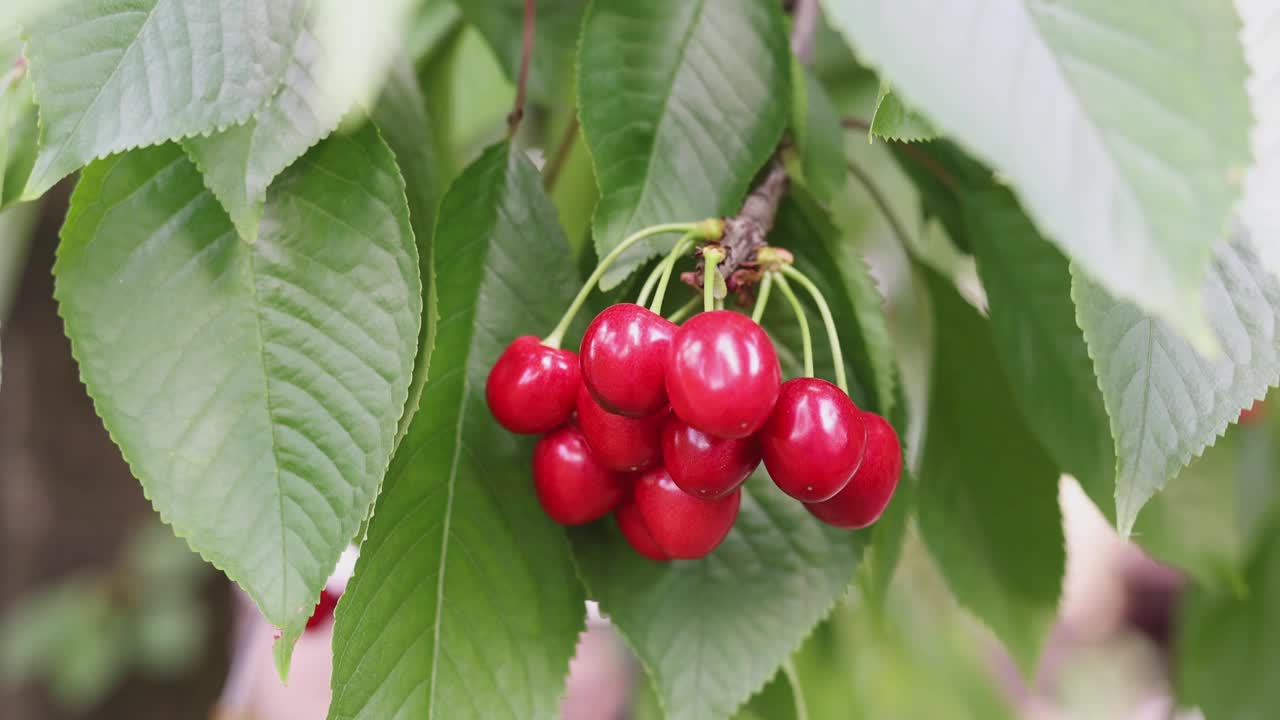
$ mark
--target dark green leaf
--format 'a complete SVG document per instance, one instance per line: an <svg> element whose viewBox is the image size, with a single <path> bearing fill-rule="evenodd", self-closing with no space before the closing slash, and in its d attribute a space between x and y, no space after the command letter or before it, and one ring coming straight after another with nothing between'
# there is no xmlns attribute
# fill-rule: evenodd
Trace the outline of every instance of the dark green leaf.
<svg viewBox="0 0 1280 720"><path fill-rule="evenodd" d="M532 440L511 435L493 421L485 406L484 387L489 368L506 345L518 335L548 331L577 286L566 244L533 166L505 143L490 148L455 181L441 202L433 248L441 313L430 378L423 391L422 404L396 454L352 580L337 611L331 718L552 718L585 610L562 530L543 515L534 494L528 466Z"/></svg>
<svg viewBox="0 0 1280 720"><path fill-rule="evenodd" d="M1219 353L1211 359L1200 354L1169 324L1146 315L1131 303L1117 300L1072 268L1078 324L1083 329L1109 415L1116 444L1116 511L1119 530L1128 533L1144 503L1220 435L1249 406L1280 380L1280 349L1275 336L1280 317L1280 280L1265 270L1248 238L1240 236L1218 244L1201 292L1207 314L1218 340Z"/></svg>
<svg viewBox="0 0 1280 720"><path fill-rule="evenodd" d="M242 585L283 636L276 646L281 671L326 579L367 511L388 462L412 371L421 314L418 262L399 174L392 155L371 128L353 135L337 135L310 151L271 187L258 243L244 244L193 166L176 146L166 145L96 162L82 173L63 232L55 272L57 298L83 379L105 424L160 513L196 550Z"/></svg>
<svg viewBox="0 0 1280 720"><path fill-rule="evenodd" d="M773 152L788 117L790 54L779 4L773 0L595 0L587 11L579 55L578 99L582 129L592 157L602 195L593 219L596 248L602 257L633 231L658 223L688 221L735 213L753 177ZM612 288L649 256L673 246L675 237L634 245L605 274L601 287Z"/></svg>
<svg viewBox="0 0 1280 720"><path fill-rule="evenodd" d="M723 544L704 560L654 563L633 552L610 520L570 532L580 572L592 596L626 639L647 670L669 720L728 717L762 687L845 592L855 570L866 533L842 531L822 525L792 499L781 493L761 470L744 487L740 512L735 526Z"/></svg>
<svg viewBox="0 0 1280 720"><path fill-rule="evenodd" d="M930 415L916 501L921 534L957 599L991 627L1028 675L1034 668L1040 645L1056 611L1065 564L1064 539L1058 503L1058 472L1023 420L999 364L990 328L944 279L930 273L937 333Z"/></svg>
<svg viewBox="0 0 1280 720"><path fill-rule="evenodd" d="M844 130L837 110L818 79L809 68L793 57L792 62L792 76L791 129L799 156L800 177L817 198L825 202L845 183L846 165L844 149Z"/></svg>

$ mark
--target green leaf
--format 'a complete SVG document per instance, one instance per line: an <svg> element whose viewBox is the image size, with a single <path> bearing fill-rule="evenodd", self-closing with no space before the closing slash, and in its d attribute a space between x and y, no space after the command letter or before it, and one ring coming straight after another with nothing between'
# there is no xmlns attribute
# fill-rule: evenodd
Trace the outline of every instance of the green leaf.
<svg viewBox="0 0 1280 720"><path fill-rule="evenodd" d="M844 133L838 111L818 79L798 58L792 57L792 76L791 129L799 156L799 176L817 198L825 202L845 183L846 167L844 152Z"/></svg>
<svg viewBox="0 0 1280 720"><path fill-rule="evenodd" d="M582 130L592 158L602 195L592 220L597 253L603 257L632 232L657 223L687 221L736 213L753 177L773 152L788 117L790 53L779 5L773 0L660 0L638 3L627 0L595 0L587 11L579 54L578 98ZM648 257L671 248L677 238L641 242L622 255L603 277L602 289L614 287Z"/></svg>
<svg viewBox="0 0 1280 720"><path fill-rule="evenodd" d="M1238 38L1239 22L1230 3L1187 0L1113 3L1090 0L1013 0L994 5L980 0L881 2L877 0L827 1L828 17L903 99L926 115L932 124L1005 177L1036 224L1074 262L1112 294L1162 318L1204 350L1212 347L1213 337L1201 304L1201 282L1239 191L1227 178L1242 171L1249 159L1247 136L1250 120L1244 88L1245 68ZM950 28L956 30L947 43L921 28Z"/></svg>
<svg viewBox="0 0 1280 720"><path fill-rule="evenodd" d="M1251 243L1244 235L1219 243L1202 291L1207 318L1215 329L1220 350L1214 359L1201 355L1167 323L1148 316L1132 304L1115 299L1072 267L1073 291L1079 326L1083 329L1109 415L1116 446L1116 508L1118 528L1127 535L1144 503L1224 431L1229 423L1280 380L1280 345L1277 341L1277 325L1280 321L1280 281L1263 268Z"/></svg>
<svg viewBox="0 0 1280 720"><path fill-rule="evenodd" d="M541 0L535 5L534 39L528 72L527 87L530 98L539 101L551 102L565 98L572 87L572 72L574 55L587 0ZM494 51L507 78L514 83L517 79L521 62L524 0L455 0L466 20L478 30Z"/></svg>
<svg viewBox="0 0 1280 720"><path fill-rule="evenodd" d="M957 599L993 629L1028 676L1034 668L1041 643L1055 614L1065 567L1064 538L1058 500L1058 471L1025 424L1000 368L990 328L944 279L929 272L935 312L937 340L930 414L916 500L920 533Z"/></svg>
<svg viewBox="0 0 1280 720"><path fill-rule="evenodd" d="M889 141L915 142L933 140L938 135L928 121L914 110L905 105L897 94L893 93L887 83L882 83L876 102L875 110L870 123L868 139L876 137Z"/></svg>
<svg viewBox="0 0 1280 720"><path fill-rule="evenodd" d="M0 210L16 202L35 159L37 135L36 109L30 75L26 70L21 41L14 27L7 34L0 23Z"/></svg>
<svg viewBox="0 0 1280 720"><path fill-rule="evenodd" d="M82 173L62 235L55 271L56 295L86 385L106 426L162 517L199 552L249 592L268 620L283 631L276 655L281 674L322 586L371 503L390 457L397 422L404 407L421 317L418 263L400 177L387 146L370 130L334 137L313 149L271 187L258 243L241 243L226 215L178 147L167 145L95 162Z"/></svg>
<svg viewBox="0 0 1280 720"><path fill-rule="evenodd" d="M502 143L491 147L455 181L441 202L433 248L441 312L431 378L423 390L422 406L395 456L351 582L337 611L331 718L552 718L584 614L582 593L574 575L563 531L541 513L527 469L533 439L514 436L493 422L484 400L485 379L494 360L515 336L550 329L578 285L567 247L537 173L523 154Z"/></svg>
<svg viewBox="0 0 1280 720"><path fill-rule="evenodd" d="M803 699L798 700L802 705L797 705L798 696L795 692L791 678L785 669L780 669L764 687L757 693L733 716L733 720L809 720L799 714L798 708L803 706Z"/></svg>
<svg viewBox="0 0 1280 720"><path fill-rule="evenodd" d="M1176 654L1177 693L1180 703L1199 706L1210 720L1225 718L1232 720L1267 720L1275 716L1275 709L1280 700L1280 689L1275 682L1274 670L1280 663L1280 534L1274 528L1253 557L1247 572L1248 594L1240 596L1193 587L1179 614L1181 625L1175 646Z"/></svg>
<svg viewBox="0 0 1280 720"><path fill-rule="evenodd" d="M1280 195L1280 7L1269 0L1236 0L1235 4L1243 23L1241 38L1251 75L1246 85L1256 121L1251 133L1254 162L1244 176L1240 215L1246 229L1254 240L1262 261L1273 273L1280 274L1280 216L1275 211L1275 198Z"/></svg>
<svg viewBox="0 0 1280 720"><path fill-rule="evenodd" d="M611 520L570 531L579 571L591 594L640 658L655 686L668 720L730 716L772 677L778 668L843 595L854 573L866 534L839 530L822 525L797 503L780 492L761 469L744 487L740 512L733 530L719 548L704 560L655 563L641 557L628 546Z"/></svg>
<svg viewBox="0 0 1280 720"><path fill-rule="evenodd" d="M58 180L96 158L124 150L208 132L244 122L280 87L307 8L303 0L215 0L194 3L181 0L86 0L40 15L27 29L29 63L40 105L41 149L23 195L29 199L41 195Z"/></svg>

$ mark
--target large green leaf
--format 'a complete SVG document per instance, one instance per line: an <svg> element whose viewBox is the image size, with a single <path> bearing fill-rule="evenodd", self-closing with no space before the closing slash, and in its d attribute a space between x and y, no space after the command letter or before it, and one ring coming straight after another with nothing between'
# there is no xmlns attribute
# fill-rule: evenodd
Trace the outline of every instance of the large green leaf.
<svg viewBox="0 0 1280 720"><path fill-rule="evenodd" d="M1239 189L1227 180L1248 163L1247 131L1250 121L1244 87L1245 67L1237 35L1240 24L1229 2L1146 0L1120 3L1094 0L931 1L828 0L828 14L865 61L878 68L893 89L943 131L1002 174L1046 236L1116 297L1130 300L1168 322L1204 349L1214 341L1200 303L1201 282ZM948 28L946 42L929 28Z"/></svg>
<svg viewBox="0 0 1280 720"><path fill-rule="evenodd" d="M763 686L846 591L854 572L866 534L833 529L818 522L798 503L781 493L762 470L744 486L741 508L735 527L719 548L703 560L654 563L632 551L611 520L571 531L579 571L590 593L639 657L648 672L669 720L727 718Z"/></svg>
<svg viewBox="0 0 1280 720"><path fill-rule="evenodd" d="M1280 688L1275 681L1275 668L1280 665L1280 533L1274 528L1249 563L1246 580L1250 591L1243 595L1193 588L1179 613L1181 624L1176 644L1177 693L1182 704L1199 705L1208 720L1268 720L1275 717L1280 698Z"/></svg>
<svg viewBox="0 0 1280 720"><path fill-rule="evenodd" d="M593 159L601 195L593 220L596 249L602 257L632 232L649 225L736 213L752 178L772 153L788 118L790 55L779 4L773 0L595 0L587 11L579 55L578 96L582 129ZM639 243L621 256L603 277L602 288L612 288L651 255L674 244L675 237Z"/></svg>
<svg viewBox="0 0 1280 720"><path fill-rule="evenodd" d="M535 5L534 39L528 74L528 92L533 99L550 102L565 98L572 87L572 70L574 54L587 0L542 0ZM513 83L517 79L521 60L524 0L455 0L463 15L482 35L498 57L504 73Z"/></svg>
<svg viewBox="0 0 1280 720"><path fill-rule="evenodd" d="M1251 135L1255 163L1245 174L1240 212L1243 222L1257 246L1260 258L1272 272L1280 274L1280 214L1275 213L1275 198L1280 195L1280 6L1270 0L1235 0L1243 24L1241 38L1251 73L1247 88L1256 122Z"/></svg>
<svg viewBox="0 0 1280 720"><path fill-rule="evenodd" d="M331 718L552 718L584 614L583 600L562 530L543 515L535 497L528 467L532 440L509 434L493 421L484 402L484 385L490 365L515 336L549 330L577 284L567 247L537 173L522 153L504 143L491 147L457 179L442 199L433 249L441 314L430 379L423 391L422 406L396 453L353 578L337 611Z"/></svg>
<svg viewBox="0 0 1280 720"><path fill-rule="evenodd" d="M1250 241L1242 235L1219 243L1202 291L1206 313L1217 335L1219 353L1212 358L1201 355L1167 323L1147 315L1133 305L1117 299L1073 268L1073 294L1077 307L1077 320L1084 333L1107 408L1116 445L1116 510L1119 529L1128 534L1142 505L1207 446L1280 379L1280 281L1263 268Z"/></svg>
<svg viewBox="0 0 1280 720"><path fill-rule="evenodd" d="M1040 646L1055 613L1065 566L1064 539L1057 497L1059 472L1026 425L1001 370L990 328L945 280L930 272L937 336L930 414L916 500L920 532L957 599L993 629L1025 671L1033 670Z"/></svg>
<svg viewBox="0 0 1280 720"><path fill-rule="evenodd" d="M792 57L792 75L791 130L799 159L798 172L793 179L799 179L822 201L830 201L832 195L845 183L846 167L844 148L845 135L836 107L815 74L797 58Z"/></svg>
<svg viewBox="0 0 1280 720"><path fill-rule="evenodd" d="M37 197L61 178L94 159L115 152L215 130L246 121L280 87L307 8L304 0L210 0L202 3L183 0L85 0L42 14L28 27L28 55L40 105L41 149L23 196Z"/></svg>
<svg viewBox="0 0 1280 720"><path fill-rule="evenodd" d="M284 632L276 654L282 671L328 574L367 511L388 463L412 368L421 314L418 262L399 173L390 152L371 128L354 135L336 136L313 149L272 187L258 243L240 242L228 218L178 147L167 145L98 161L85 170L72 201L55 267L57 300L85 383L103 420L161 515L198 551L247 590L269 621Z"/></svg>

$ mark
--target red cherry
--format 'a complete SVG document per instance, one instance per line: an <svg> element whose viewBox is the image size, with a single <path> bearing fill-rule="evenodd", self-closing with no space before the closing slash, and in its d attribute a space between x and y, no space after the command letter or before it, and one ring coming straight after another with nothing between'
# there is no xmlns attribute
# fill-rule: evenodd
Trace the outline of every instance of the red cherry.
<svg viewBox="0 0 1280 720"><path fill-rule="evenodd" d="M610 412L631 417L645 417L660 411L668 404L664 384L664 367L671 342L678 328L673 323L639 305L624 303L608 307L593 320L584 334L580 350L582 379L598 403Z"/></svg>
<svg viewBox="0 0 1280 720"><path fill-rule="evenodd" d="M633 497L627 500L614 511L614 516L619 528L629 545L639 554L654 561L667 561L672 558L659 547L646 525Z"/></svg>
<svg viewBox="0 0 1280 720"><path fill-rule="evenodd" d="M593 454L602 465L619 472L632 472L652 466L660 460L662 455L661 436L663 424L669 413L665 408L657 413L643 418L632 418L610 413L601 408L583 384L578 391L577 410L578 424Z"/></svg>
<svg viewBox="0 0 1280 720"><path fill-rule="evenodd" d="M815 378L796 378L783 383L775 409L760 434L765 466L776 485L789 495L804 502L819 502L831 498L847 485L863 459L866 434L860 411L849 397L834 384Z"/></svg>
<svg viewBox="0 0 1280 720"><path fill-rule="evenodd" d="M1264 401L1257 400L1248 408L1241 410L1240 414L1237 421L1239 425L1249 426L1261 424L1266 419L1266 411Z"/></svg>
<svg viewBox="0 0 1280 720"><path fill-rule="evenodd" d="M863 528L875 522L885 510L898 484L902 467L902 455L898 437L892 426L883 417L866 411L862 416L866 431L865 459L847 486L828 501L804 506L815 516L833 526L851 529Z"/></svg>
<svg viewBox="0 0 1280 720"><path fill-rule="evenodd" d="M636 505L654 541L670 558L697 559L709 554L727 535L737 517L742 491L738 489L721 498L713 500L703 500L682 491L673 481L665 469L659 467L648 471L639 477L633 490Z"/></svg>
<svg viewBox="0 0 1280 720"><path fill-rule="evenodd" d="M600 518L616 507L625 496L626 484L623 476L604 467L592 454L580 430L572 426L565 426L546 435L535 446L533 457L533 477L538 498L546 514L562 525L584 524Z"/></svg>
<svg viewBox="0 0 1280 720"><path fill-rule="evenodd" d="M322 591L312 614L306 624L306 631L311 631L326 624L332 620L334 611L341 595L325 586Z"/></svg>
<svg viewBox="0 0 1280 720"><path fill-rule="evenodd" d="M573 411L580 378L579 366L576 355L572 351L547 347L534 336L520 336L505 349L490 371L486 385L486 400L492 414L499 423L511 432L523 434L536 434L549 431L564 423Z"/></svg>
<svg viewBox="0 0 1280 720"><path fill-rule="evenodd" d="M744 438L718 438L693 427L672 414L662 429L662 462L675 484L685 492L707 500L721 497L739 487L757 467L761 458L760 444L755 435Z"/></svg>
<svg viewBox="0 0 1280 720"><path fill-rule="evenodd" d="M763 329L744 315L729 311L713 311L699 314L684 323L676 333L667 365L666 389L673 411L690 425L718 437L741 438L753 434L766 422L778 396L781 372L775 349Z"/></svg>

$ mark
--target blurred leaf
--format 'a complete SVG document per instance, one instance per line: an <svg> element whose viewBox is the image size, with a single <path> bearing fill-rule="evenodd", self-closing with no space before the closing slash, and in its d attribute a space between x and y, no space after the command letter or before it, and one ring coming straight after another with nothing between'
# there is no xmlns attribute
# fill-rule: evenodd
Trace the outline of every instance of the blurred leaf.
<svg viewBox="0 0 1280 720"><path fill-rule="evenodd" d="M793 94L791 104L791 129L799 156L800 177L817 198L824 202L830 201L834 192L844 184L846 175L844 152L844 133L839 114L821 83L809 68L793 56L792 61L791 87Z"/></svg>
<svg viewBox="0 0 1280 720"><path fill-rule="evenodd" d="M172 144L96 162L81 175L63 231L55 270L56 296L85 383L106 426L163 518L203 556L241 585L283 635L276 647L281 675L321 588L372 502L392 450L397 421L403 410L419 335L421 287L403 185L391 153L372 129L334 136L313 149L272 186L258 243L244 244L190 162Z"/></svg>
<svg viewBox="0 0 1280 720"><path fill-rule="evenodd" d="M35 159L37 147L37 114L30 75L27 71L22 51L22 43L15 27L6 29L0 22L0 210L16 202L25 184Z"/></svg>
<svg viewBox="0 0 1280 720"><path fill-rule="evenodd" d="M577 285L568 250L536 171L520 152L503 142L490 148L454 182L441 201L433 250L441 312L431 378L424 387L422 404L394 458L352 580L336 612L331 719L447 716L451 718L528 718L553 716L583 617L583 600L561 529L544 516L534 494L528 468L531 439L511 435L493 421L484 402L485 379L493 362L514 337L551 328Z"/></svg>
<svg viewBox="0 0 1280 720"><path fill-rule="evenodd" d="M1261 261L1274 273L1280 274L1280 216L1275 209L1275 200L1280 194L1280 6L1271 0L1234 0L1243 24L1241 38L1251 75L1246 85L1256 121L1251 134L1254 161L1244 175L1242 197L1239 211L1246 230L1257 246Z"/></svg>
<svg viewBox="0 0 1280 720"><path fill-rule="evenodd" d="M572 87L573 60L584 10L588 4L586 0L540 0L535 6L534 39L528 72L527 90L532 100L550 103L563 98ZM465 19L476 28L493 50L508 80L515 84L521 63L524 0L455 0Z"/></svg>
<svg viewBox="0 0 1280 720"><path fill-rule="evenodd" d="M1277 342L1277 326L1280 322L1280 280L1264 270L1248 237L1239 236L1218 244L1203 288L1204 308L1217 336L1220 351L1214 359L1201 355L1166 322L1148 316L1131 304L1115 299L1072 267L1073 291L1079 326L1083 329L1109 415L1117 452L1116 509L1118 528L1127 535L1144 503L1220 435L1249 406L1280 380L1280 346Z"/></svg>
<svg viewBox="0 0 1280 720"><path fill-rule="evenodd" d="M733 720L810 720L797 713L797 697L790 679L785 669L780 669L764 687L757 693L733 716Z"/></svg>
<svg viewBox="0 0 1280 720"><path fill-rule="evenodd" d="M741 508L734 528L719 548L704 560L655 563L640 556L629 547L611 520L570 530L579 571L592 596L639 657L654 684L668 720L730 716L774 675L778 668L846 592L867 534L838 530L819 523L795 501L781 493L761 469L744 487Z"/></svg>
<svg viewBox="0 0 1280 720"><path fill-rule="evenodd" d="M877 99L875 111L870 124L869 139L876 137L889 141L915 142L933 140L938 135L926 119L904 104L897 94L893 93L888 84L882 84Z"/></svg>
<svg viewBox="0 0 1280 720"><path fill-rule="evenodd" d="M205 647L205 635L208 629L205 615L201 606L188 600L183 602L150 603L142 611L134 613L134 628L137 662L142 671L151 676L168 677L182 674L191 668L194 662L200 658Z"/></svg>
<svg viewBox="0 0 1280 720"><path fill-rule="evenodd" d="M866 62L880 70L882 79L933 124L1004 176L1030 215L1051 241L1110 293L1160 317L1203 350L1213 346L1211 324L1202 311L1200 291L1215 240L1220 237L1239 190L1225 179L1242 170L1249 159L1247 136L1250 120L1244 88L1245 66L1238 37L1239 22L1230 3L1189 0L1112 3L1087 0L984 2L980 0L908 0L887 4L874 0L827 0L828 15ZM952 34L946 42L921 28L949 28Z"/></svg>
<svg viewBox="0 0 1280 720"><path fill-rule="evenodd" d="M1027 675L1033 674L1041 645L1056 611L1065 567L1064 538L1057 497L1059 473L1024 422L1000 367L990 327L942 278L931 274L928 286L932 289L937 333L931 406L917 499L920 533L957 599L992 628Z"/></svg>
<svg viewBox="0 0 1280 720"><path fill-rule="evenodd" d="M662 222L690 221L736 213L754 175L772 154L788 117L790 58L784 22L776 0L655 0L638 4L629 0L594 0L586 15L578 59L578 99L582 129L591 154L601 192L593 222L596 251L603 257L633 231ZM648 257L673 247L676 237L642 242L623 254L602 278L602 289L614 287Z"/></svg>

